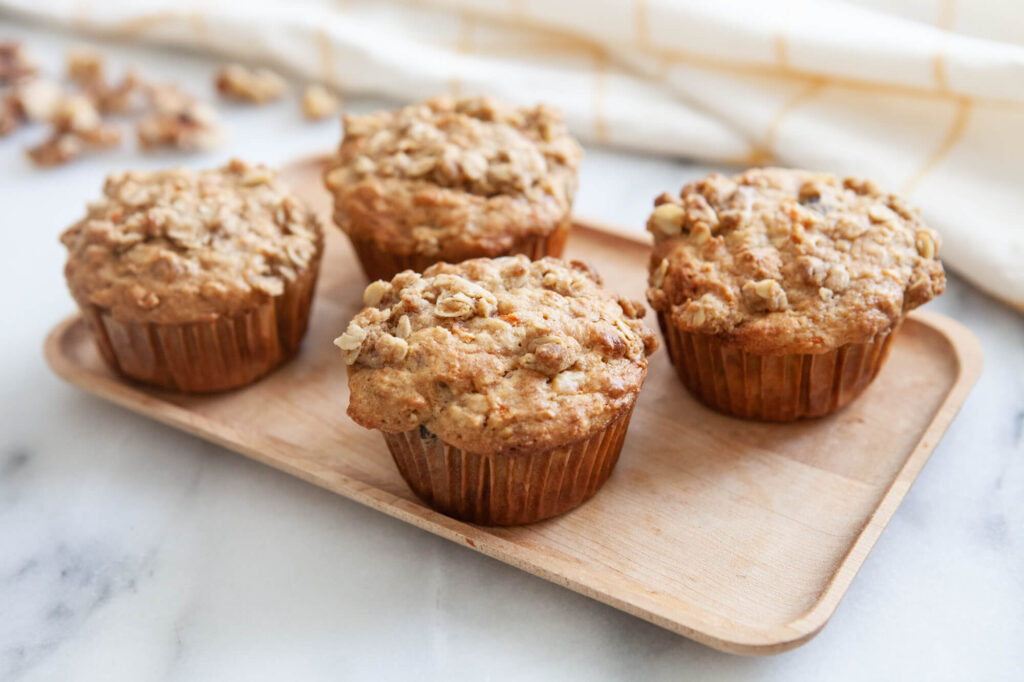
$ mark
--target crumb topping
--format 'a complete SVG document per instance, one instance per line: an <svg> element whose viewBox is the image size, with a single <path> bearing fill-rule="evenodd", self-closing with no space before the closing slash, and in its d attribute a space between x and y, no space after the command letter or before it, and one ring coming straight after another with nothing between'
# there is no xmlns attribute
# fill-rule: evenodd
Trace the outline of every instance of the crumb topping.
<svg viewBox="0 0 1024 682"><path fill-rule="evenodd" d="M656 242L650 266L648 298L652 306L689 331L727 335L747 351L763 353L822 353L847 343L862 342L894 325L904 314L945 291L945 274L938 258L939 236L924 225L918 213L897 196L883 192L871 181L796 170L769 168L752 170L731 178L718 174L685 186L679 196L661 195L647 225Z"/></svg>
<svg viewBox="0 0 1024 682"><path fill-rule="evenodd" d="M239 312L283 293L285 284L295 279L321 257L322 231L311 212L276 182L273 170L235 160L220 169L197 172L185 169L118 173L107 178L102 199L89 205L87 215L60 237L70 253L65 271L73 294L79 302L109 308L114 317L142 321L172 323L206 320L221 313Z"/></svg>
<svg viewBox="0 0 1024 682"><path fill-rule="evenodd" d="M553 447L590 435L606 425L634 401L646 375L647 357L656 347L655 336L640 321L645 313L642 305L616 297L602 288L598 275L585 264L546 258L532 263L525 255L430 266L422 275L407 270L390 280L371 283L364 292L365 307L335 341L349 366L350 416L362 426L396 433L421 426L448 442L475 452L512 451L544 444Z"/></svg>
<svg viewBox="0 0 1024 682"><path fill-rule="evenodd" d="M576 188L576 172L583 151L567 132L557 111L543 105L530 108L510 108L487 98L454 99L442 97L394 111L344 118L345 135L336 161L325 175L325 182L336 198L338 224L353 236L389 242L389 249L404 252L439 253L452 238L485 241L514 235L550 233L568 214Z"/></svg>

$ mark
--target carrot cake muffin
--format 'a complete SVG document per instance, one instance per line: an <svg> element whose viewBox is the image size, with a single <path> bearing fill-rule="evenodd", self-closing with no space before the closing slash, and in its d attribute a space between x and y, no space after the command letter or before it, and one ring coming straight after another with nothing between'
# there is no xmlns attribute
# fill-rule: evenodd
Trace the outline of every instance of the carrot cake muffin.
<svg viewBox="0 0 1024 682"><path fill-rule="evenodd" d="M661 195L647 225L656 242L650 264L648 299L656 312L680 378L695 396L713 408L743 417L782 421L827 414L850 402L873 380L887 354L890 340L908 312L945 291L945 273L937 257L939 236L923 224L918 212L869 181L798 170L768 168L751 170L731 178L717 174L683 187L679 196Z"/></svg>
<svg viewBox="0 0 1024 682"><path fill-rule="evenodd" d="M648 355L657 347L653 334L643 326L644 307L603 290L598 275L582 263L546 258L533 262L523 255L493 259L474 259L455 265L438 263L420 274L405 270L390 281L375 281L364 290L365 306L336 341L348 366L351 395L348 413L360 426L381 430L400 471L415 493L435 509L464 520L491 525L525 524L565 512L592 496L608 477L618 457L633 407L646 375Z"/></svg>
<svg viewBox="0 0 1024 682"><path fill-rule="evenodd" d="M276 182L274 171L235 160L221 169L198 172L185 169L118 173L107 178L102 199L89 205L86 216L62 234L61 240L70 252L64 272L71 292L89 324L105 361L115 370L136 380L184 391L213 391L241 386L265 374L296 352L305 332L322 249L322 231L312 212Z"/></svg>
<svg viewBox="0 0 1024 682"><path fill-rule="evenodd" d="M405 268L420 271L435 262L457 262L476 257L491 257L523 253L533 258L560 255L569 230L571 209L582 150L566 131L559 113L543 104L532 108L510 108L487 98L454 99L441 97L394 111L344 118L344 137L338 155L325 172L325 184L334 196L336 224L349 236L368 279L388 279Z"/></svg>

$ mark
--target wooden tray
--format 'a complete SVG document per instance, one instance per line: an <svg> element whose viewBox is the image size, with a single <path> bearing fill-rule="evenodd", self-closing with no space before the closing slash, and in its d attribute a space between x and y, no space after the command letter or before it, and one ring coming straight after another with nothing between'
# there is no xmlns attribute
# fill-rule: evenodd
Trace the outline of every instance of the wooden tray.
<svg viewBox="0 0 1024 682"><path fill-rule="evenodd" d="M616 472L594 499L565 516L521 528L484 528L456 521L423 507L403 483L379 434L360 428L343 415L348 399L344 364L332 341L359 307L364 280L344 236L331 228L310 330L299 358L250 388L199 398L143 387L120 380L103 365L80 318L71 318L53 329L45 344L46 359L60 377L98 396L221 445L412 524L725 652L767 655L792 648L812 638L827 622L864 560L980 374L983 354L975 337L959 323L935 314L914 314L904 326L878 379L857 402L829 418L786 425L755 423L719 415L694 402L676 378L664 349L655 354ZM567 255L593 262L612 289L642 300L648 249L643 235L578 224L570 238ZM314 161L289 168L291 183L328 215Z"/></svg>

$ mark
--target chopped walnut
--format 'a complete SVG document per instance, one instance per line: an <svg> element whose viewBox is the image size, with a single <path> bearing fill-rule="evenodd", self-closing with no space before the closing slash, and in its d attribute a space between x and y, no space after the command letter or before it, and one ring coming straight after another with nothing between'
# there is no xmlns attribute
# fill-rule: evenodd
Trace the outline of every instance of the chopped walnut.
<svg viewBox="0 0 1024 682"><path fill-rule="evenodd" d="M143 103L144 83L138 74L132 70L127 71L120 83L112 86L107 79L104 61L101 55L95 52L86 50L77 50L69 53L67 59L67 75L70 80L78 85L82 92L91 98L101 113L128 113L140 109Z"/></svg>
<svg viewBox="0 0 1024 682"><path fill-rule="evenodd" d="M101 117L91 99L84 95L73 95L60 100L51 118L55 128L62 132L75 132L95 128L101 125Z"/></svg>
<svg viewBox="0 0 1024 682"><path fill-rule="evenodd" d="M37 122L52 121L62 101L63 97L60 87L56 82L43 78L36 78L16 87L12 95L18 102L25 116L28 120Z"/></svg>
<svg viewBox="0 0 1024 682"><path fill-rule="evenodd" d="M0 42L0 84L7 84L16 83L37 74L37 67L21 44L17 42Z"/></svg>
<svg viewBox="0 0 1024 682"><path fill-rule="evenodd" d="M65 133L55 132L52 136L39 145L29 148L27 152L31 160L38 165L43 166L61 165L76 158L81 155L85 147L84 143L80 137L73 133Z"/></svg>
<svg viewBox="0 0 1024 682"><path fill-rule="evenodd" d="M151 87L149 94L152 110L142 116L137 125L137 133L140 146L144 149L151 149L159 147L173 147L185 150L205 150L216 146L220 139L220 127L216 112L210 107L172 85Z"/></svg>
<svg viewBox="0 0 1024 682"><path fill-rule="evenodd" d="M9 95L4 97L0 102L0 137L8 135L21 126L24 119L24 113L22 108L16 97Z"/></svg>
<svg viewBox="0 0 1024 682"><path fill-rule="evenodd" d="M88 91L93 98L101 112L105 113L122 114L130 113L140 110L145 104L145 83L135 71L128 70L118 85L110 85L105 82Z"/></svg>
<svg viewBox="0 0 1024 682"><path fill-rule="evenodd" d="M90 49L82 48L69 51L66 58L66 74L68 79L80 85L104 80L105 63L101 54Z"/></svg>
<svg viewBox="0 0 1024 682"><path fill-rule="evenodd" d="M341 104L340 99L323 86L319 85L310 85L304 91L301 101L302 112L307 120L321 120L336 113L340 108Z"/></svg>
<svg viewBox="0 0 1024 682"><path fill-rule="evenodd" d="M60 100L52 115L52 132L49 138L28 150L28 155L37 165L48 166L63 164L81 155L88 148L105 148L115 146L121 141L121 131L117 125L103 122L91 99L84 95L73 95Z"/></svg>
<svg viewBox="0 0 1024 682"><path fill-rule="evenodd" d="M216 88L223 96L238 100L258 104L262 104L276 100L283 96L287 88L286 82L277 74L265 68L259 68L251 69L240 64L229 64L222 67L216 74L215 83Z"/></svg>

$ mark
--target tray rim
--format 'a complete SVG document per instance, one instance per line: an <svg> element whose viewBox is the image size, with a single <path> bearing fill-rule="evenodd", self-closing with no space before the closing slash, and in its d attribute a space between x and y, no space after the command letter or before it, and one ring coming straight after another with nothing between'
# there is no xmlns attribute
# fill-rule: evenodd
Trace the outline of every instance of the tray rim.
<svg viewBox="0 0 1024 682"><path fill-rule="evenodd" d="M208 441L459 544L703 644L728 653L746 655L770 655L790 650L812 639L827 624L865 560L980 376L984 355L978 338L961 323L938 313L915 311L909 317L941 334L949 344L957 364L956 378L922 435L890 483L813 606L789 623L766 628L737 625L698 609L676 599L666 607L665 595L652 596L639 589L632 592L611 585L602 591L592 586L602 582L599 575L588 567L547 555L534 562L525 557L530 551L488 532L487 528L462 522L333 470L329 479L296 467L247 445L233 430L209 418L148 393L143 387L112 377L96 375L61 352L66 337L85 321L78 312L66 318L49 331L43 346L46 362L58 377L88 393ZM645 234L577 217L572 228L640 244L649 243Z"/></svg>

